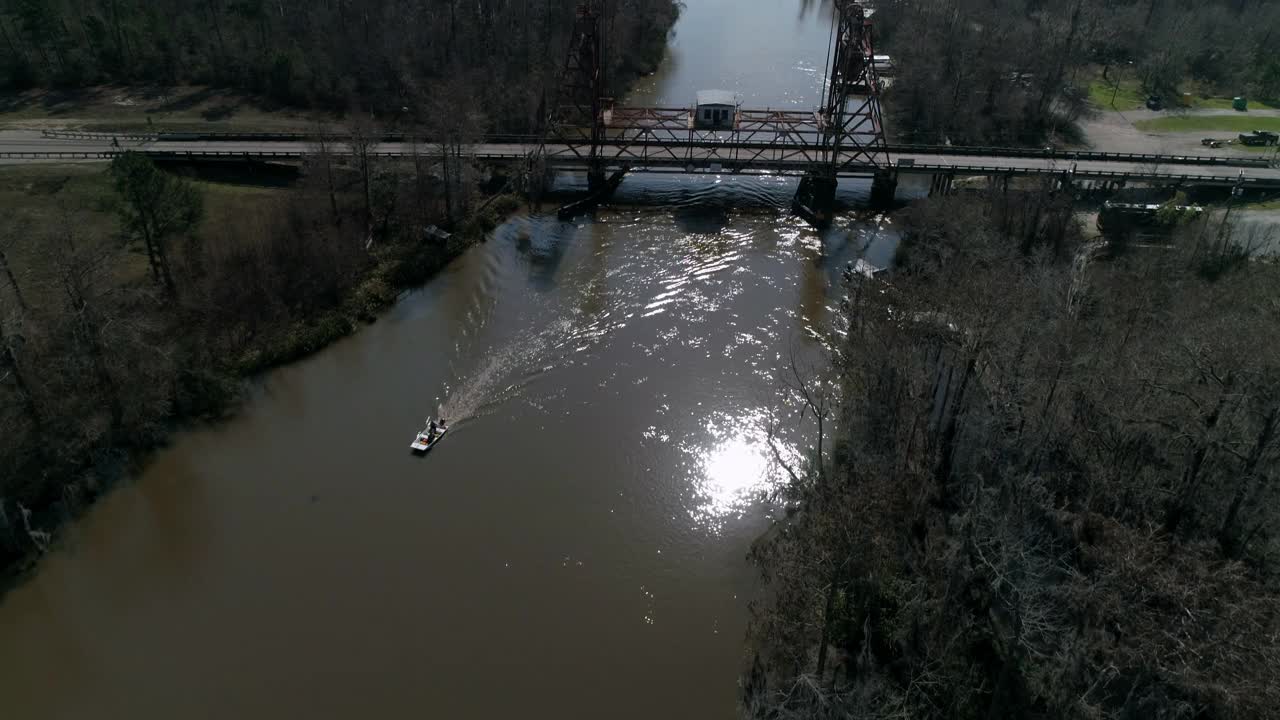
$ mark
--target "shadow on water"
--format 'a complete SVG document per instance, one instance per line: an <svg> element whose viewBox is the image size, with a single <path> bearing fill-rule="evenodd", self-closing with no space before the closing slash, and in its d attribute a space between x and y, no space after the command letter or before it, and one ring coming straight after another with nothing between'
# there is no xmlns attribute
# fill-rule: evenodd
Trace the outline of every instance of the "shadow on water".
<svg viewBox="0 0 1280 720"><path fill-rule="evenodd" d="M795 177L772 175L737 175L654 173L635 172L628 175L604 207L668 207L676 209L676 221L689 232L716 232L724 227L712 228L718 219L717 212L727 217L730 211L754 209L790 210L800 180ZM871 182L869 178L845 178L840 181L835 198L837 210L843 212L864 210L870 199ZM587 191L585 178L579 173L559 173L549 190L546 200L553 204L565 204L583 196Z"/></svg>
<svg viewBox="0 0 1280 720"><path fill-rule="evenodd" d="M716 205L689 205L676 207L673 212L673 219L681 231L688 234L714 234L722 231L729 225L729 211L727 207Z"/></svg>
<svg viewBox="0 0 1280 720"><path fill-rule="evenodd" d="M527 218L500 227L494 234L494 239L500 242L511 243L528 264L529 279L532 287L540 293L550 292L558 286L557 279L568 248L578 233L578 225L574 222L561 222L553 216Z"/></svg>

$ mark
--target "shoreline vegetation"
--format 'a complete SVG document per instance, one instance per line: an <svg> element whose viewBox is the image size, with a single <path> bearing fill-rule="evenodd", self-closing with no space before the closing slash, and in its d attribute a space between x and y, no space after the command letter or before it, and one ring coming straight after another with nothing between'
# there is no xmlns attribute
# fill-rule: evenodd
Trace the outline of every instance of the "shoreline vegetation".
<svg viewBox="0 0 1280 720"><path fill-rule="evenodd" d="M893 84L885 91L886 124L897 141L931 144L1030 146L1080 144L1078 120L1099 109L1141 107L1148 96L1161 96L1170 108L1185 102L1191 106L1229 108L1233 96L1246 96L1254 107L1274 105L1280 98L1280 57L1274 50L1274 28L1280 27L1280 4L1263 1L1231 2L1212 0L1197 6L1151 0L1079 0L1049 5L1021 0L957 0L945 3L922 0L895 0L876 3L875 30L878 51L891 54L896 71Z"/></svg>
<svg viewBox="0 0 1280 720"><path fill-rule="evenodd" d="M743 680L743 710L749 718L823 720L827 718L1258 718L1271 715L1280 698L1273 671L1280 659L1280 457L1280 262L1252 252L1275 238L1269 229L1229 223L1229 212L1177 218L1170 237L1153 246L1090 240L1067 194L1046 187L1024 192L975 192L917 201L896 218L904 236L893 267L883 278L848 277L830 367L786 377L794 411L827 428L808 464L792 467L778 499L788 510L750 551L767 593L753 605L749 636L753 661Z"/></svg>
<svg viewBox="0 0 1280 720"><path fill-rule="evenodd" d="M221 98L236 97L238 112L279 109L308 130L353 135L355 147L370 150L387 129L430 136L444 159L382 160L364 151L350 158L334 157L318 139L300 169L257 164L250 170L177 165L160 169L142 155L128 154L107 165L0 167L0 345L0 555L0 594L14 585L56 541L57 531L144 461L179 426L224 418L236 408L246 378L307 356L374 320L406 290L419 286L524 205L518 179L497 177L471 162L460 148L485 131L528 132L537 127L544 87L554 93L565 40L576 2L434 5L407 19L391 15L392 5L371 0L360 9L287 2L260 16L242 14L255 3L178 10L173 22L153 23L152 6L133 6L109 18L88 0L66 3L67 13L83 6L82 24L57 23L59 8L39 2L21 6L36 16L0 14L0 24L19 29L0 62L9 74L9 102L0 103L15 121L76 116L76 104L38 107L39 87L202 83L224 88L190 93L214 116ZM670 0L644 0L607 26L611 75L616 93L658 66L680 8ZM209 11L220 25L213 37L171 35ZM397 48L408 54L394 73L381 73ZM273 32L293 39L287 51L274 49Z"/></svg>

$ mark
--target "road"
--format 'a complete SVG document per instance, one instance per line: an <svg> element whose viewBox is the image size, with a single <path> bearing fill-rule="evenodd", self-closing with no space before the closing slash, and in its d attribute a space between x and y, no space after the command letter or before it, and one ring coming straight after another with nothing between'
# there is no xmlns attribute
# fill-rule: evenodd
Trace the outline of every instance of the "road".
<svg viewBox="0 0 1280 720"><path fill-rule="evenodd" d="M1081 179L1184 180L1207 184L1232 184L1240 177L1252 187L1280 188L1280 168L1160 164L1136 161L1047 159L1039 157L1008 157L914 152L890 154L891 163L904 174L1011 175L1058 175L1073 171ZM813 164L811 154L795 147L773 147L762 145L714 145L644 146L633 144L604 145L602 151L605 163L662 172L708 172L729 174L739 164L746 171L800 175ZM301 141L123 140L119 147L154 154L237 157L246 155L262 159L296 159L316 150L313 144ZM115 150L109 137L81 139L49 138L36 131L0 131L0 157L0 163L63 162L77 159L66 156L34 157L29 154L85 153L84 161L104 161ZM535 152L538 146L526 143L482 143L471 147L475 156L496 161L517 161ZM547 145L549 164L562 168L582 167L584 163L565 146ZM371 152L381 156L405 156L414 152L411 143L387 142L376 145ZM866 174L873 167L853 167L845 175ZM437 148L425 145L418 148L424 154L433 155ZM331 147L337 153L349 152L345 146L337 143ZM27 153L28 157L11 157L15 153Z"/></svg>

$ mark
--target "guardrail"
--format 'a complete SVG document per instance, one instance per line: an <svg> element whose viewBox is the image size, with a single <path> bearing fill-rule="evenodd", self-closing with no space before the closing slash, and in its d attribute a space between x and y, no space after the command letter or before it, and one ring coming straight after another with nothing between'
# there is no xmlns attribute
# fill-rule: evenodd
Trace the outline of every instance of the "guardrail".
<svg viewBox="0 0 1280 720"><path fill-rule="evenodd" d="M1269 168L1269 161L1264 158L1186 155L1161 155L1137 153L1126 153L1063 149L1009 148L967 146L889 145L888 152L896 154L916 154L999 157L1013 157L1069 161L1133 162L1137 163L1208 165Z"/></svg>
<svg viewBox="0 0 1280 720"><path fill-rule="evenodd" d="M45 152L33 151L24 151L20 152L0 152L0 159L60 159L64 160L79 159L111 159L120 153L104 151L84 151L80 152L64 151Z"/></svg>
<svg viewBox="0 0 1280 720"><path fill-rule="evenodd" d="M1012 175L1069 175L1077 179L1118 179L1226 186L1238 185L1245 188L1280 189L1280 173L1273 177L1246 177L1165 172L1136 169L1123 171L1066 169L1046 167L1011 167L981 164L965 165L921 163L917 162L897 166L900 172L929 174ZM243 160L247 161L278 160L298 161L309 154L306 150L258 151L202 150L167 150L145 149L147 155L158 160ZM635 170L643 172L647 166L680 170L692 167L696 170L717 165L722 172L735 173L743 170L743 163L726 158L705 157L667 159L605 158L606 162L627 162L637 166ZM122 154L122 150L98 151L32 151L0 152L0 159L37 160L108 160ZM792 172L804 171L810 164L802 160L762 159L749 164ZM523 157L507 153L479 152L472 155L475 159L494 161L518 161ZM851 168L844 174L869 174L877 169L869 166ZM378 154L388 157L412 157L411 153L400 151L384 152ZM563 157L561 165L581 164L580 159Z"/></svg>
<svg viewBox="0 0 1280 720"><path fill-rule="evenodd" d="M149 142L154 141L159 137L159 133L134 133L130 132L108 133L93 131L61 130L47 130L41 130L41 135L46 138L55 139L98 140L109 141L113 139L119 139L143 142Z"/></svg>
<svg viewBox="0 0 1280 720"><path fill-rule="evenodd" d="M1060 161L1092 161L1261 168L1271 167L1271 161L1265 158L1106 152L1087 150L971 146L892 144L885 149L892 154L939 155L990 157L1011 157ZM141 142L316 142L320 136L314 133L214 131L135 133L109 133L93 131L45 130L41 134L52 139L73 139L102 140L123 139ZM613 146L646 147L670 147L674 145L705 148L750 149L782 145L765 141L716 141L700 140L677 143L624 138L605 144ZM545 139L541 136L524 134L490 134L482 137L478 142L488 144L539 144ZM411 142L415 139L426 146L437 140L403 133L385 133L379 136L379 142ZM345 141L342 135L334 135L329 138L338 143ZM809 145L794 145L788 147L803 148Z"/></svg>
<svg viewBox="0 0 1280 720"><path fill-rule="evenodd" d="M917 163L899 167L899 171L911 172L986 175L1068 175L1074 179L1124 179L1140 181L1155 181L1188 184L1203 184L1264 189L1280 188L1280 175L1273 177L1244 177L1228 175L1209 175L1135 170L1129 171L1083 170L1068 171L1061 169L1032 167L1024 168L1013 168L985 165L951 165Z"/></svg>
<svg viewBox="0 0 1280 720"><path fill-rule="evenodd" d="M315 142L322 136L316 133L217 131L202 130L186 132L180 131L155 131L146 133L68 130L41 130L42 136L51 139L72 139L109 141L113 139L154 142ZM410 142L415 139L424 144L435 142L431 138L405 133L382 133L376 138L380 142ZM540 142L540 136L524 135L484 135L481 142ZM334 142L343 142L348 136L341 134L333 134L325 137Z"/></svg>

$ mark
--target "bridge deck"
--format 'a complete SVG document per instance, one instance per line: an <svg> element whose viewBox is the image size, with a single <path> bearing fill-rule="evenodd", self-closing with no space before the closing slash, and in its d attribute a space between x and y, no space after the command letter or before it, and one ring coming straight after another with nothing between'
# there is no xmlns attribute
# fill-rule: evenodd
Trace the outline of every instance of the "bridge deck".
<svg viewBox="0 0 1280 720"><path fill-rule="evenodd" d="M1051 157L1026 156L1028 151L974 155L970 149L927 148L905 152L896 150L887 154L892 165L900 174L940 174L1004 176L1036 176L1072 174L1079 179L1179 182L1216 185L1242 184L1247 187L1280 189L1280 167L1267 167L1247 157L1239 160L1250 167L1227 166L1222 158L1206 158L1203 166L1190 157L1172 158L1167 164L1154 157L1076 160L1065 154ZM821 157L819 148L809 144L774 142L723 142L704 140L686 142L609 141L601 147L601 157L607 166L647 172L804 175ZM312 144L302 140L163 140L136 138L123 141L121 146L164 158L252 158L268 160L297 160L316 151ZM111 136L47 137L37 132L0 131L0 162L103 160L120 151L111 145ZM587 169L587 161L568 145L540 145L529 142L488 142L469 146L470 154L481 160L495 162L523 162L544 148L548 167L567 170ZM413 144L402 142L382 142L372 152L383 157L407 157L415 153ZM855 161L853 154L847 154L841 177L867 176L880 168ZM428 156L438 154L438 146L418 145L417 152ZM331 144L330 151L341 154L351 152L344 144ZM1097 158L1097 153L1084 153L1084 158Z"/></svg>

